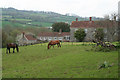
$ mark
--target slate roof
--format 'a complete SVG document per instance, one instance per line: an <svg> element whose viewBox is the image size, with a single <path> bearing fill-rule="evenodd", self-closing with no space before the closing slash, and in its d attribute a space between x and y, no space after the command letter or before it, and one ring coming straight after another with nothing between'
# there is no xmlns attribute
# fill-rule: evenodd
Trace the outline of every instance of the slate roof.
<svg viewBox="0 0 120 80"><path fill-rule="evenodd" d="M34 35L25 35L25 37L29 40L38 40L32 36Z"/></svg>
<svg viewBox="0 0 120 80"><path fill-rule="evenodd" d="M61 34L58 32L41 32L37 35L43 37L63 37L69 35L71 34L68 32L62 32Z"/></svg>
<svg viewBox="0 0 120 80"><path fill-rule="evenodd" d="M115 22L113 21L106 22L104 21L72 21L72 23L70 27L73 28L93 28L91 27L96 28L98 28L111 27L113 26Z"/></svg>

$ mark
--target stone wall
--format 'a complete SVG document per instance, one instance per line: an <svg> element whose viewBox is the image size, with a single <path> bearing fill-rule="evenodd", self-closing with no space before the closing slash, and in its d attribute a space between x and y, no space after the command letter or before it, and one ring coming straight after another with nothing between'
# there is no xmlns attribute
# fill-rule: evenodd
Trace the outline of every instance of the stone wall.
<svg viewBox="0 0 120 80"><path fill-rule="evenodd" d="M85 30L86 34L86 36L83 41L92 41L90 40L94 39L93 35L95 31L95 28L82 28ZM70 41L72 42L73 40L73 42L77 41L75 37L74 36L75 31L79 29L77 28L69 28L71 29L70 34Z"/></svg>
<svg viewBox="0 0 120 80"><path fill-rule="evenodd" d="M109 28L103 28L104 34L105 32L104 37L104 41L108 41L112 42L113 41L117 41L118 39L118 27L113 27ZM98 28L82 28L85 30L86 34L86 36L83 41L87 42L88 41L93 41L91 40L95 39L93 34L96 32L94 31ZM75 37L74 38L74 33L77 29L78 31L78 28L70 28L70 41L72 42L76 42L77 41Z"/></svg>

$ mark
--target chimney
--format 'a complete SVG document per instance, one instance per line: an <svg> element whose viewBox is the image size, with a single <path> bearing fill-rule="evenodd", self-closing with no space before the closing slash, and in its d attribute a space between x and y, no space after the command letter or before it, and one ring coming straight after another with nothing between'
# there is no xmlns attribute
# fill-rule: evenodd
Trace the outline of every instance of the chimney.
<svg viewBox="0 0 120 80"><path fill-rule="evenodd" d="M116 21L116 16L114 16L114 21Z"/></svg>
<svg viewBox="0 0 120 80"><path fill-rule="evenodd" d="M78 18L76 18L76 21L78 21Z"/></svg>
<svg viewBox="0 0 120 80"><path fill-rule="evenodd" d="M89 20L92 21L92 17L89 17Z"/></svg>
<svg viewBox="0 0 120 80"><path fill-rule="evenodd" d="M59 32L60 35L62 33L62 29L60 29Z"/></svg>
<svg viewBox="0 0 120 80"><path fill-rule="evenodd" d="M24 39L25 32L21 32L23 33L23 37Z"/></svg>

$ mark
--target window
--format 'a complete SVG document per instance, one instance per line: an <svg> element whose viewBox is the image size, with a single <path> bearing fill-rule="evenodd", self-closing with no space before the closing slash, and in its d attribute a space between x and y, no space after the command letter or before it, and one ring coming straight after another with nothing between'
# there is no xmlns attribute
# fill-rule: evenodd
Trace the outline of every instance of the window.
<svg viewBox="0 0 120 80"><path fill-rule="evenodd" d="M52 37L49 37L49 40L52 40Z"/></svg>
<svg viewBox="0 0 120 80"><path fill-rule="evenodd" d="M42 37L40 37L40 40L42 40Z"/></svg>
<svg viewBox="0 0 120 80"><path fill-rule="evenodd" d="M70 40L70 37L69 36L65 36L64 39L69 40Z"/></svg>
<svg viewBox="0 0 120 80"><path fill-rule="evenodd" d="M105 29L104 32L107 33L107 29Z"/></svg>
<svg viewBox="0 0 120 80"><path fill-rule="evenodd" d="M67 40L70 40L70 38L71 37L67 36Z"/></svg>
<svg viewBox="0 0 120 80"><path fill-rule="evenodd" d="M114 35L117 35L117 33L114 33Z"/></svg>
<svg viewBox="0 0 120 80"><path fill-rule="evenodd" d="M75 29L76 32L78 29Z"/></svg>
<svg viewBox="0 0 120 80"><path fill-rule="evenodd" d="M46 40L45 36L44 39L45 40Z"/></svg>
<svg viewBox="0 0 120 80"><path fill-rule="evenodd" d="M86 34L88 30L87 29L83 29L85 30L85 32Z"/></svg>
<svg viewBox="0 0 120 80"><path fill-rule="evenodd" d="M54 37L54 40L57 40L57 37Z"/></svg>
<svg viewBox="0 0 120 80"><path fill-rule="evenodd" d="M59 40L62 40L62 37L59 37Z"/></svg>

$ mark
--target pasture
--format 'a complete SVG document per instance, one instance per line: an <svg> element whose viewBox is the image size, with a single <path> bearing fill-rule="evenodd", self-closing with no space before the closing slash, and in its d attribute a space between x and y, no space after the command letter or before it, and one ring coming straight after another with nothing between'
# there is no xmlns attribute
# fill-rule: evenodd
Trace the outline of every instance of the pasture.
<svg viewBox="0 0 120 80"><path fill-rule="evenodd" d="M23 46L19 47L21 52L8 54L5 53L6 49L4 47L2 50L2 77L5 78L118 78L118 51L104 52L97 52L91 51L92 46L88 45L82 45L82 43L62 43L62 47L58 49L56 45L53 50L52 46L51 49L47 50L47 43L43 43L45 44L39 44L27 46ZM99 65L101 65L105 61L109 64L113 66L111 67L99 69L98 70ZM12 49L11 50L12 52Z"/></svg>

